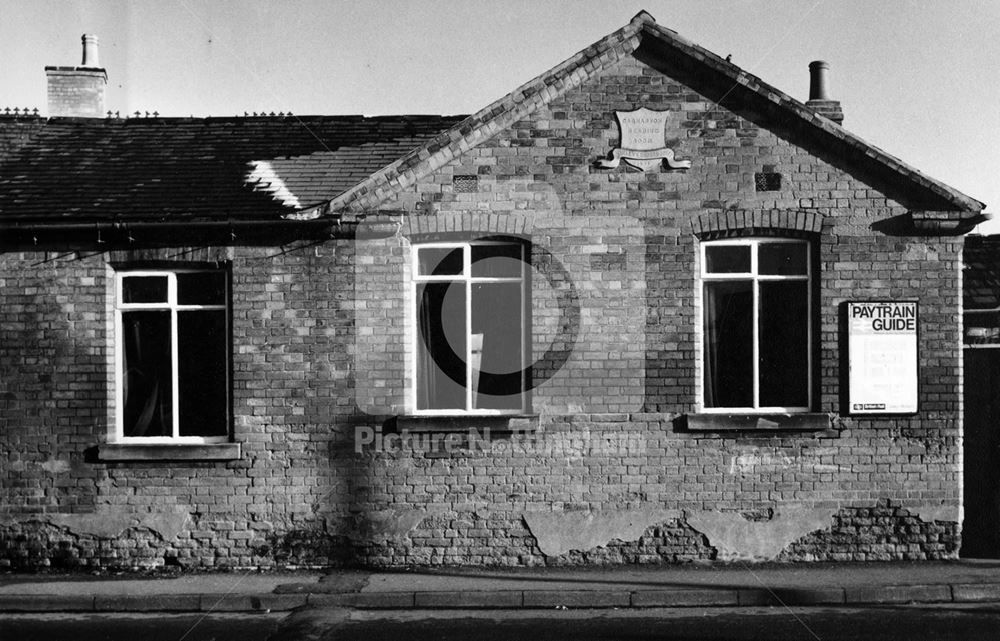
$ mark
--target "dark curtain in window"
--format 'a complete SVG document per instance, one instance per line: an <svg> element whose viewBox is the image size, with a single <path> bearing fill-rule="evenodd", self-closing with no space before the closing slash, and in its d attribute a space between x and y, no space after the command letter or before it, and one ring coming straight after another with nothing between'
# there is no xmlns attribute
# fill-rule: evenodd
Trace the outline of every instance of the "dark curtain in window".
<svg viewBox="0 0 1000 641"><path fill-rule="evenodd" d="M466 409L466 335L464 286L458 283L441 282L420 285L417 289L417 308L418 331L416 355L417 381L417 409Z"/></svg>
<svg viewBox="0 0 1000 641"><path fill-rule="evenodd" d="M753 294L751 281L707 282L704 289L704 389L705 407L753 407Z"/></svg>
<svg viewBox="0 0 1000 641"><path fill-rule="evenodd" d="M170 313L166 311L137 311L122 314L124 363L123 371L124 437L138 437L172 436L171 342Z"/></svg>
<svg viewBox="0 0 1000 641"><path fill-rule="evenodd" d="M178 311L178 392L179 428L180 436L226 436L228 432L228 369L226 313L222 310Z"/></svg>
<svg viewBox="0 0 1000 641"><path fill-rule="evenodd" d="M521 282L507 283L477 283L472 286L473 389L474 409L516 410L523 408L522 355L523 351L522 338ZM476 354L476 341L481 341L481 350Z"/></svg>
<svg viewBox="0 0 1000 641"><path fill-rule="evenodd" d="M762 407L807 407L809 402L808 347L808 283L803 281L788 282L761 282L760 287L759 336L759 402Z"/></svg>

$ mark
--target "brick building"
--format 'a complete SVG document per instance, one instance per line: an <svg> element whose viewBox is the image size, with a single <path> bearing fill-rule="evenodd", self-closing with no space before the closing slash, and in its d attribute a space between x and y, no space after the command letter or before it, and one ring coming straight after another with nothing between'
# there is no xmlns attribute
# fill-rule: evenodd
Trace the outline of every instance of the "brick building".
<svg viewBox="0 0 1000 641"><path fill-rule="evenodd" d="M0 562L4 567L244 567L344 563L376 565L650 563L698 559L864 560L950 558L958 554L962 514L961 236L981 220L983 205L857 138L841 126L841 106L825 94L824 63L814 63L810 101L802 103L640 14L627 25L471 116L171 118L0 117ZM87 59L80 68L58 68L57 104L102 99L103 70Z"/></svg>

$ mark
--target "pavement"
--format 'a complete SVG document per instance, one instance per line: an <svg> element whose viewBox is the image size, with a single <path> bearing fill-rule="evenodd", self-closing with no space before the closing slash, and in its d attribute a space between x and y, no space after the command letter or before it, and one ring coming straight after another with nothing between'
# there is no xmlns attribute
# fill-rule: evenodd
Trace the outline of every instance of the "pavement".
<svg viewBox="0 0 1000 641"><path fill-rule="evenodd" d="M19 612L281 612L306 607L332 607L366 609L540 609L681 607L798 606L929 603L1000 603L1000 560L931 562L760 564L738 563L702 563L681 565L567 568L428 568L393 571L333 570L327 572L219 573L188 573L164 575L0 574L0 614Z"/></svg>

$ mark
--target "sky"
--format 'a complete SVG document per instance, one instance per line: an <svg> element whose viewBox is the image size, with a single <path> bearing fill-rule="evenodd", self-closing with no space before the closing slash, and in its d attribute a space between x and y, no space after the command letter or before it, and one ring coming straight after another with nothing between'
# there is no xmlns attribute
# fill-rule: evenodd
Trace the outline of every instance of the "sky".
<svg viewBox="0 0 1000 641"><path fill-rule="evenodd" d="M71 66L80 64L82 33L95 34L100 38L100 62L109 74L106 108L122 113L155 111L164 116L230 116L256 112L292 112L296 114L457 114L472 113L627 23L641 9L658 21L798 99L808 99L808 63L819 58L830 62L830 97L842 101L847 129L931 176L987 204L987 211L1000 211L1000 2L993 0L354 0L0 0L0 107L36 107L45 114L45 65ZM978 233L1000 233L1000 219L979 226Z"/></svg>

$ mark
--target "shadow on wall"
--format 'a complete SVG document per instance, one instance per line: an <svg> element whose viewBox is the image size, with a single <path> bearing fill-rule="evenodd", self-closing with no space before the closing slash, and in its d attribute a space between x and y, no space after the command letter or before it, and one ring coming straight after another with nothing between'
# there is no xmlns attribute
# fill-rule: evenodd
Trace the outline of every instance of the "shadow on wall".
<svg viewBox="0 0 1000 641"><path fill-rule="evenodd" d="M964 349L964 391L965 413L963 497L965 509L965 519L963 524L961 556L968 558L1000 558L1000 428L1000 397L996 389L996 381L1000 379L1000 349Z"/></svg>
<svg viewBox="0 0 1000 641"><path fill-rule="evenodd" d="M4 296L4 307L0 312L0 507L0 519L6 516L94 511L97 498L97 485L103 473L84 462L85 450L102 439L107 413L107 371L104 318L105 314L104 264L102 258L37 252L28 254L8 254L0 259L0 278L10 290Z"/></svg>

